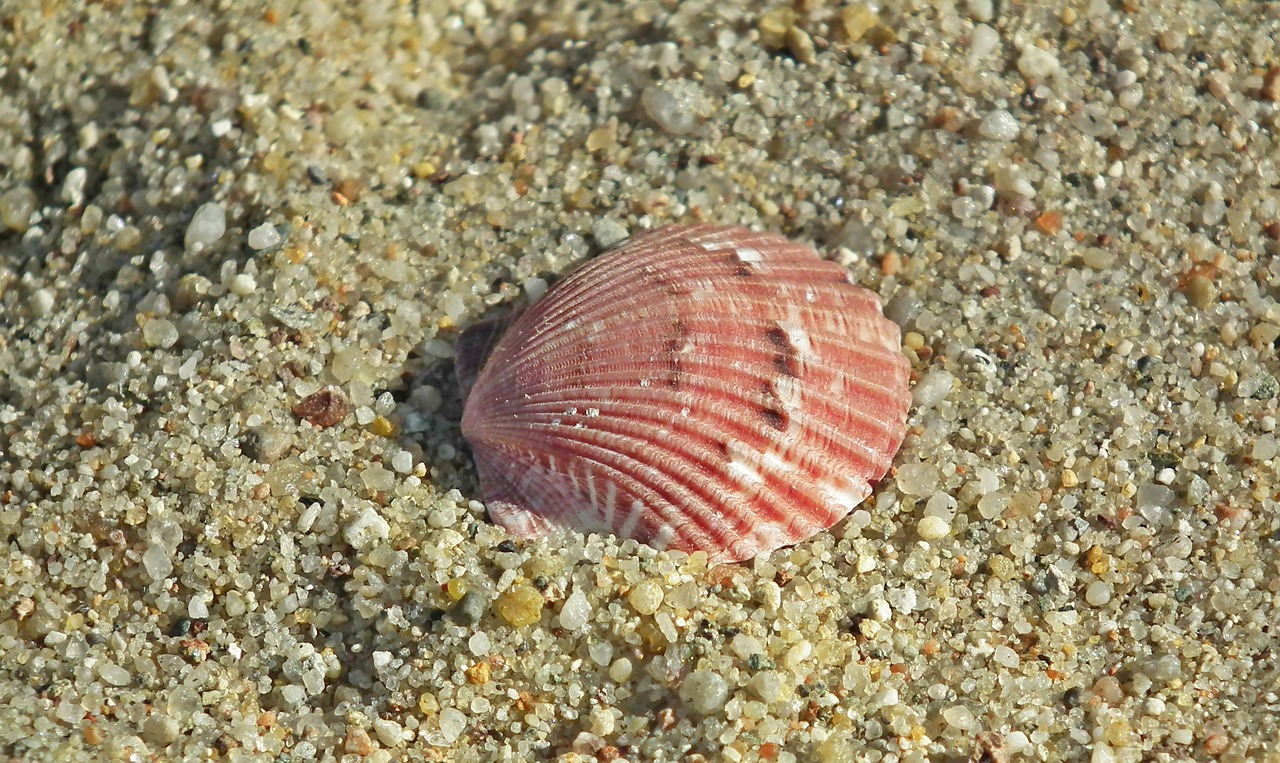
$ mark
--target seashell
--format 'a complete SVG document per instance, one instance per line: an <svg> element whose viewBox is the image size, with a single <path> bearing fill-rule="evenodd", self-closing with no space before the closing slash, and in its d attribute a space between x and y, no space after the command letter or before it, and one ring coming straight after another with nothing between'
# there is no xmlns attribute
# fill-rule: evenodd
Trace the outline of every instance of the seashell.
<svg viewBox="0 0 1280 763"><path fill-rule="evenodd" d="M518 317L471 326L459 339L458 368L465 399L462 431L471 448L491 518L518 537L531 538L557 530L612 533L663 549L706 552L712 562L740 561L804 540L833 525L865 499L888 468L903 438L909 402L909 364L901 352L899 327L884 318L877 295L852 284L845 269L780 236L736 227L669 226L637 236L574 271Z"/></svg>

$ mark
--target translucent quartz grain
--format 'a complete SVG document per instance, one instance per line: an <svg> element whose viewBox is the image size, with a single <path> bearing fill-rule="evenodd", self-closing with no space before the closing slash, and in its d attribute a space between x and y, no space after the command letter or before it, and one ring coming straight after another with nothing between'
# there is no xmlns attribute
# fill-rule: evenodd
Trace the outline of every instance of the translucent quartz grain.
<svg viewBox="0 0 1280 763"><path fill-rule="evenodd" d="M194 214L187 228L184 240L185 246L189 249L199 246L207 246L219 240L226 231L226 210L223 204L216 202L209 202L200 206Z"/></svg>
<svg viewBox="0 0 1280 763"><path fill-rule="evenodd" d="M664 597L664 593L660 584L653 580L646 580L637 585L628 596L628 600L631 605L640 615L652 615L661 607Z"/></svg>

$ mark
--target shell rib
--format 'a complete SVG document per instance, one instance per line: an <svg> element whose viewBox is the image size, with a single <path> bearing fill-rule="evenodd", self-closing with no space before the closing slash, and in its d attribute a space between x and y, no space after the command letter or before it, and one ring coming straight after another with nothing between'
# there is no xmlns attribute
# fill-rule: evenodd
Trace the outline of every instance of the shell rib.
<svg viewBox="0 0 1280 763"><path fill-rule="evenodd" d="M461 431L472 449L490 516L516 536L531 538L561 529L614 533L662 549L705 551L713 562L740 561L804 540L836 523L870 494L873 484L885 474L904 436L909 400L909 365L900 350L900 329L883 317L878 296L852 284L845 269L780 236L733 227L698 225L649 231L594 259L553 287L543 299L515 318L497 340L494 324L479 324L463 334L458 367L466 399ZM489 349L487 361L473 353Z"/></svg>

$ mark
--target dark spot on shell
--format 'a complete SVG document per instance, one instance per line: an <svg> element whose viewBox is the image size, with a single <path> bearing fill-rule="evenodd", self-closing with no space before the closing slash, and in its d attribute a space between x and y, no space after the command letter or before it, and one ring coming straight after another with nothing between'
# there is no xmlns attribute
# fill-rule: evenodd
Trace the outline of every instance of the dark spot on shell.
<svg viewBox="0 0 1280 763"><path fill-rule="evenodd" d="M643 272L648 276L652 277L654 281L667 293L671 295L678 295L688 293L690 290L687 285L663 271L647 267Z"/></svg>
<svg viewBox="0 0 1280 763"><path fill-rule="evenodd" d="M791 343L784 329L780 327L775 327L768 330L766 334L768 339L775 348L774 366L778 373L794 378L799 376L799 366L796 349Z"/></svg>
<svg viewBox="0 0 1280 763"><path fill-rule="evenodd" d="M779 431L787 429L788 419L785 412L777 408L765 406L760 409L761 417L768 425Z"/></svg>
<svg viewBox="0 0 1280 763"><path fill-rule="evenodd" d="M682 319L676 318L672 325L673 335L665 343L666 354L663 359L667 374L662 381L669 389L676 390L680 389L684 372L682 365L681 353L685 346L690 332L687 326Z"/></svg>

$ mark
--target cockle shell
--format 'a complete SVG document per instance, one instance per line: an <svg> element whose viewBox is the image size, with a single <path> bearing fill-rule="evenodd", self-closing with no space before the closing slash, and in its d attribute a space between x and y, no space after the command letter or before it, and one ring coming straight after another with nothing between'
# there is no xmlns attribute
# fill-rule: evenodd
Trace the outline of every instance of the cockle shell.
<svg viewBox="0 0 1280 763"><path fill-rule="evenodd" d="M458 371L466 402L461 431L470 444L491 518L518 537L536 537L558 529L612 533L663 549L706 552L712 562L738 561L797 543L834 524L865 499L887 470L903 438L910 397L908 361L901 352L899 327L883 317L878 296L852 284L845 269L778 235L696 224L647 232L587 263L554 286L539 302L506 323L479 323L459 340Z"/></svg>

